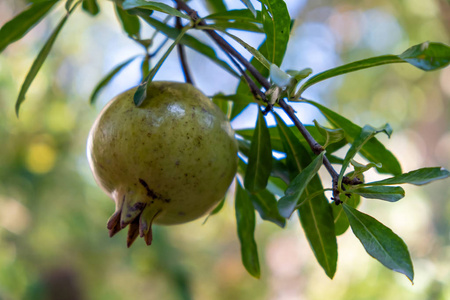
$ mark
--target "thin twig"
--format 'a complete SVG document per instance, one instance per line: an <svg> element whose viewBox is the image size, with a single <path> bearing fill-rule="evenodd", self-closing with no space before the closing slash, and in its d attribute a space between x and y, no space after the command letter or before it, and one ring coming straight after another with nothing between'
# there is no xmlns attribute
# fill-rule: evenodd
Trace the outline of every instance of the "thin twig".
<svg viewBox="0 0 450 300"><path fill-rule="evenodd" d="M189 67L187 63L184 45L178 42L177 46L178 54L183 73L185 78L185 82L193 85L193 81ZM180 17L176 17L176 28L181 30L182 28L181 18ZM177 8L179 8L178 5Z"/></svg>
<svg viewBox="0 0 450 300"><path fill-rule="evenodd" d="M255 99L261 99L265 102L267 102L266 96L259 88L256 84L250 77L236 60L231 54L225 51L224 50L225 53L236 67L242 75L242 76L248 85L250 90L252 93Z"/></svg>

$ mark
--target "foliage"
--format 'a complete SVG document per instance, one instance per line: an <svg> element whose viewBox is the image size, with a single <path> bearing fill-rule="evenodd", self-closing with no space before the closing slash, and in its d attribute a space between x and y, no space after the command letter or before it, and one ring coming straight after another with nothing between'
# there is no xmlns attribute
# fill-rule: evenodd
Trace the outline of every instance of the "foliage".
<svg viewBox="0 0 450 300"><path fill-rule="evenodd" d="M408 63L426 72L444 68L450 64L450 46L436 42L424 42L410 47L399 55L382 55L356 61L309 76L311 72L310 68L285 71L280 70L290 37L292 21L285 3L281 0L261 0L261 11L254 8L250 1L243 1L248 10L227 10L224 1L207 1L215 12L198 19L178 3L179 7L173 7L153 1L115 0L113 4L118 13L118 21L126 34L146 49L145 58L153 45L140 37L140 19L173 41L147 75L143 74L141 84L135 96L135 104L139 106L146 92L146 88L175 46L190 47L241 80L234 95L217 94L212 98L217 102L227 102L223 109L234 118L250 103L258 103L258 116L255 128L238 133L241 163L238 175L244 184L236 183L235 204L238 235L241 245L242 261L249 274L260 277L259 257L254 234L256 221L255 210L266 220L282 227L296 210L305 234L316 258L328 277L334 278L337 262L337 235L343 234L349 226L369 254L388 268L406 275L412 281L414 277L413 266L406 244L390 229L372 217L357 210L361 197L395 202L406 196L402 187L389 185L410 184L420 185L449 177L450 173L443 168L424 168L403 173L398 159L374 136L382 131L391 137L392 129L388 124L380 129L367 125L361 127L339 114L317 102L303 97L305 91L317 83L341 75L385 64ZM0 29L0 51L21 38L55 6L56 1L35 2ZM46 42L33 64L21 88L16 104L17 115L32 82L50 52L51 48L70 15L79 7L93 16L100 12L96 1L72 1L66 3L66 13ZM264 80L256 80L257 92L243 69L252 70L220 42L218 47L233 58L222 61L213 48L187 32L202 29L210 34L220 31L241 45L253 55L251 63L255 70ZM289 113L289 107L283 104L285 100L313 105L321 112L332 128L319 124L304 127L307 133L298 134L295 127L286 126L286 120L271 111L271 104ZM226 30L235 29L264 33L265 39L257 49ZM118 66L102 79L92 94L91 102L95 101L97 93L132 61L133 57ZM371 182L364 182L364 174L370 169L393 177ZM186 19L183 29L168 25L168 19L162 19L152 11L163 13L170 18ZM276 130L268 127L265 116L268 112L276 117ZM334 182L324 182L319 171L325 165ZM358 153L368 161L366 165L357 163L354 158ZM346 145L350 146L344 155L334 153ZM283 193L273 187L274 183L281 181ZM339 172L331 171L330 162L341 168ZM323 145L317 149L312 141L324 141ZM333 191L333 197L328 201L325 191ZM274 151L282 152L282 158L274 155ZM265 83L269 77L270 87Z"/></svg>

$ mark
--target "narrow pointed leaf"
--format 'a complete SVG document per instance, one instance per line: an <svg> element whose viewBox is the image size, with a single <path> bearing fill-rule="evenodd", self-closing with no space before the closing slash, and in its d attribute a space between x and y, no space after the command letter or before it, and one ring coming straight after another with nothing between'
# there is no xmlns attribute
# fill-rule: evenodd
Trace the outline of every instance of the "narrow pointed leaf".
<svg viewBox="0 0 450 300"><path fill-rule="evenodd" d="M348 73L385 64L400 63L406 62L395 55L382 55L384 56L379 56L361 60L357 61L334 68L325 71L317 74L311 77L305 82L303 84L298 91L298 95L301 95L306 89L315 84L327 79Z"/></svg>
<svg viewBox="0 0 450 300"><path fill-rule="evenodd" d="M149 82L151 82L161 66L173 49L179 42L183 36L190 28L191 27L184 27L178 36L166 51L155 66L150 72L148 75L141 83L138 87L134 95L133 99L136 106L138 107L142 104L146 97L147 86Z"/></svg>
<svg viewBox="0 0 450 300"><path fill-rule="evenodd" d="M75 1L73 0L67 0L65 4L65 8L68 13L70 10L71 10L73 2Z"/></svg>
<svg viewBox="0 0 450 300"><path fill-rule="evenodd" d="M304 68L306 69L298 70L287 70L286 73L293 77L297 82L299 82L305 78L306 78L312 73L312 69L310 68Z"/></svg>
<svg viewBox="0 0 450 300"><path fill-rule="evenodd" d="M357 194L365 198L374 199L378 199L387 201L391 202L395 202L401 199L406 195L404 189L398 186L393 187L387 186L371 186L369 187L363 187L349 190L349 192Z"/></svg>
<svg viewBox="0 0 450 300"><path fill-rule="evenodd" d="M58 35L65 24L69 16L73 11L77 5L75 5L70 12L65 15L54 30L46 42L36 58L33 63L22 85L16 103L15 108L16 114L18 117L20 107L24 100L27 92L31 84L38 73L40 69L47 57Z"/></svg>
<svg viewBox="0 0 450 300"><path fill-rule="evenodd" d="M242 21L227 21L217 20L212 24L204 26L199 26L196 28L201 29L206 29L214 27L214 30L218 30L227 32L227 30L234 29L234 30L238 30L250 32L262 33L264 32L262 27L260 24L256 24L252 22Z"/></svg>
<svg viewBox="0 0 450 300"><path fill-rule="evenodd" d="M246 104L246 105L255 101L254 98L246 94L233 94L227 95L220 93L213 95L212 98L215 101L231 101L234 103L241 103ZM248 135L245 137L250 139L253 134L253 129L248 130L251 131L251 135Z"/></svg>
<svg viewBox="0 0 450 300"><path fill-rule="evenodd" d="M380 164L376 164L371 162L365 165L363 164L361 164L352 159L351 160L350 162L354 168L354 171L351 177L352 178L358 177L359 175L364 173L372 168L380 168L383 166Z"/></svg>
<svg viewBox="0 0 450 300"><path fill-rule="evenodd" d="M254 56L250 61L257 71L260 72L263 77L268 77L269 73L268 69L263 66ZM240 81L237 89L236 94L249 94L250 96L251 97L255 97L250 93L248 85L245 79L241 77L240 76ZM235 118L235 117L243 111L248 105L242 104L234 104L233 107L231 115L231 119ZM258 47L258 51L265 57L267 57L267 52L266 41L265 41Z"/></svg>
<svg viewBox="0 0 450 300"><path fill-rule="evenodd" d="M287 166L289 170L291 181L302 171L304 167L308 166L311 162L309 153L296 136L292 131L276 113L274 115L276 119L277 123L277 128L279 133L279 137L282 144L283 150L286 154L286 160Z"/></svg>
<svg viewBox="0 0 450 300"><path fill-rule="evenodd" d="M316 175L311 180L307 186L300 200L301 204L298 210L302 227L317 260L328 276L332 278L336 272L337 260L337 245L331 206L323 193L323 187L320 178ZM294 177L308 166L312 160L310 152L307 149L296 137L289 127L284 124L280 117L275 114L279 131L285 149L287 164L290 169L291 175Z"/></svg>
<svg viewBox="0 0 450 300"><path fill-rule="evenodd" d="M283 180L285 182L290 182L289 171L286 165L282 162L276 159L272 156L272 166L270 176L279 178ZM241 153L248 157L250 152L250 148L251 142L247 140L238 140L239 150ZM247 170L247 165L243 168L243 170ZM283 196L284 194L284 190L282 194Z"/></svg>
<svg viewBox="0 0 450 300"><path fill-rule="evenodd" d="M271 138L271 143L273 150L284 152L284 148L280 134L279 128L275 127L269 127L269 131ZM294 126L287 126L285 127L295 129L290 131L297 140L307 148L309 147L309 145L299 131L294 128ZM322 137L315 126L305 125L307 129L314 138L314 139L318 141L322 141ZM250 139L253 135L254 129L240 129L235 132L246 139ZM239 101L243 95L232 95L232 97L236 97L236 101ZM346 143L345 139L344 141L337 143L342 144L339 148L343 147ZM327 157L330 152L327 148ZM246 96L250 99L254 99L250 96ZM277 120L280 119L277 113ZM333 145L329 147L331 149Z"/></svg>
<svg viewBox="0 0 450 300"><path fill-rule="evenodd" d="M95 16L96 15L99 13L99 7L96 0L83 0L82 6L83 10L84 10L90 13L90 14Z"/></svg>
<svg viewBox="0 0 450 300"><path fill-rule="evenodd" d="M368 183L364 185L391 185L402 184L407 183L417 185L423 185L429 183L433 181L447 178L450 176L450 172L448 170L438 167L432 168L424 168L416 170L396 176L382 180Z"/></svg>
<svg viewBox="0 0 450 300"><path fill-rule="evenodd" d="M381 163L382 167L378 169L378 172L383 173L397 175L401 174L401 168L397 159L390 151L386 149L384 145L375 138L371 138L360 150L360 154L362 155L370 161L377 164ZM362 128L352 122L344 117L316 102L309 100L303 100L306 102L317 107L334 128L342 128L346 134L346 139L349 143L353 143L355 138L360 135Z"/></svg>
<svg viewBox="0 0 450 300"><path fill-rule="evenodd" d="M355 138L350 148L346 154L339 176L340 181L344 175L347 168L351 161L354 157L362 148L366 143L374 137L378 133L385 132L389 137L392 131L390 126L387 123L382 129L376 129L366 124L362 129L358 137Z"/></svg>
<svg viewBox="0 0 450 300"><path fill-rule="evenodd" d="M188 34L183 36L180 42L182 44L204 55L235 77L240 78L240 76L225 62L219 59L214 49ZM160 21L153 18L149 17L145 10L135 9L129 12L135 13L151 26L168 37L172 39L176 39L180 32L180 30L169 26Z"/></svg>
<svg viewBox="0 0 450 300"><path fill-rule="evenodd" d="M107 84L109 84L112 79L124 68L136 58L138 56L136 56L129 59L117 66L104 77L97 85L92 93L90 97L90 104L94 104L97 99L98 95Z"/></svg>
<svg viewBox="0 0 450 300"><path fill-rule="evenodd" d="M323 161L324 152L322 152L305 168L294 179L291 183L286 191L284 196L278 201L278 208L281 215L285 218L289 218L296 209L300 202L301 197L304 191L309 183L316 174L322 165Z"/></svg>
<svg viewBox="0 0 450 300"><path fill-rule="evenodd" d="M127 0L122 3L122 5L123 9L127 10L135 8L140 8L158 11L174 16L190 20L190 17L185 14L182 13L178 10L166 4L158 2L141 0Z"/></svg>
<svg viewBox="0 0 450 300"><path fill-rule="evenodd" d="M283 0L261 0L262 8L262 13L263 25L266 36L266 44L269 62L270 61L278 66L280 66L286 51L290 33L291 21L287 7Z"/></svg>
<svg viewBox="0 0 450 300"><path fill-rule="evenodd" d="M247 271L254 277L259 278L260 276L260 268L257 247L254 237L255 225L256 220L254 208L250 199L246 191L242 188L239 182L236 186L237 192L236 190L235 206L238 236L241 244L241 255L243 264Z"/></svg>
<svg viewBox="0 0 450 300"><path fill-rule="evenodd" d="M421 44L413 46L398 56L405 61L425 71L429 71L438 69L446 67L450 64L450 47L446 45L441 43L431 42L426 42Z"/></svg>
<svg viewBox="0 0 450 300"><path fill-rule="evenodd" d="M333 279L337 266L337 258L338 254L337 249L337 244L334 225L331 205L323 193L317 196L304 202L298 210L301 224L310 245L317 260L329 278ZM318 176L315 176L311 182L307 190L311 194L322 189L322 185Z"/></svg>
<svg viewBox="0 0 450 300"><path fill-rule="evenodd" d="M205 219L202 225L206 223L210 217L220 212L222 209L224 205L225 201L226 198L224 197L219 203L208 215Z"/></svg>
<svg viewBox="0 0 450 300"><path fill-rule="evenodd" d="M386 64L407 62L423 70L428 71L434 70L448 66L450 62L450 47L442 43L426 42L421 44L413 46L401 54L399 55L386 55L374 57L357 61L324 71L313 76L302 85L299 91L299 95L308 88L314 84L333 77L352 72L364 69Z"/></svg>
<svg viewBox="0 0 450 300"><path fill-rule="evenodd" d="M29 5L28 8L3 25L0 30L0 53L10 44L20 39L30 30L40 22L47 14L58 1L46 1Z"/></svg>
<svg viewBox="0 0 450 300"><path fill-rule="evenodd" d="M324 140L323 146L325 149L329 145L340 141L345 138L345 132L342 128L334 129L327 128L323 126L322 126L315 120L313 121L317 129L322 136Z"/></svg>
<svg viewBox="0 0 450 300"><path fill-rule="evenodd" d="M346 232L350 225L347 217L343 210L343 205L336 205L332 204L331 206L332 208L334 220L335 228L335 232L336 236L341 235ZM350 194L349 197L345 194L341 194L341 200L348 205L349 205L354 208L355 208L359 205L360 201L360 196L356 194Z"/></svg>
<svg viewBox="0 0 450 300"><path fill-rule="evenodd" d="M260 11L257 11L257 16L255 17L249 10L245 9L241 10L233 10L223 11L209 15L203 18L203 19L214 20L238 20L250 22L261 23L262 21L262 16Z"/></svg>
<svg viewBox="0 0 450 300"><path fill-rule="evenodd" d="M248 9L253 15L256 18L257 15L256 10L250 0L241 0L241 2L243 2Z"/></svg>
<svg viewBox="0 0 450 300"><path fill-rule="evenodd" d="M119 6L120 5L115 5L116 12L119 20L125 32L130 36L135 37L139 37L140 33L140 23L138 17L130 14Z"/></svg>
<svg viewBox="0 0 450 300"><path fill-rule="evenodd" d="M343 208L348 218L352 230L356 237L360 240L368 254L370 255L379 261L386 267L392 270L406 275L412 282L414 275L413 267L410 255L406 245L401 238L390 229L372 217L357 210L344 203Z"/></svg>
<svg viewBox="0 0 450 300"><path fill-rule="evenodd" d="M254 58L256 58L262 65L268 69L270 69L270 62L265 58L263 54L253 47L248 44L244 41L238 37L234 35L227 32L226 30L227 29L220 26L214 25L210 25L206 26L199 26L199 28L205 28L215 30L222 32L232 38L252 54Z"/></svg>
<svg viewBox="0 0 450 300"><path fill-rule="evenodd" d="M265 189L272 169L272 150L270 142L270 136L265 119L261 111L259 110L256 127L252 139L250 151L248 159L248 165L244 180L245 189L253 193Z"/></svg>
<svg viewBox="0 0 450 300"><path fill-rule="evenodd" d="M223 0L206 0L206 2L208 6L212 11L217 12L227 11L227 8Z"/></svg>
<svg viewBox="0 0 450 300"><path fill-rule="evenodd" d="M150 71L150 58L149 56L145 56L143 60L141 66L142 80L146 77L147 77Z"/></svg>
<svg viewBox="0 0 450 300"><path fill-rule="evenodd" d="M260 215L262 219L272 222L280 227L284 228L286 221L280 214L277 207L277 201L274 195L266 189L259 192L255 194L251 194L250 197L254 207Z"/></svg>

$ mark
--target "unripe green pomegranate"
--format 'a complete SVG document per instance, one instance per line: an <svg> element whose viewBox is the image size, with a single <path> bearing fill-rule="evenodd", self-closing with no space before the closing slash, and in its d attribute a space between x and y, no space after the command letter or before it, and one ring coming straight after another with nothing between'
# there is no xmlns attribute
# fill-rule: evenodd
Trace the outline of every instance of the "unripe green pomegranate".
<svg viewBox="0 0 450 300"><path fill-rule="evenodd" d="M111 236L129 225L127 244L129 248L139 234L150 246L152 238L151 223L168 225L188 222L198 218L212 209L222 199L235 175L237 167L237 143L229 122L220 109L203 94L190 84L170 82L153 82L148 85L146 100L137 108L132 100L136 88L127 91L114 98L101 112L90 131L87 149L90 166L97 182L110 197L115 201L116 209L106 225Z"/></svg>

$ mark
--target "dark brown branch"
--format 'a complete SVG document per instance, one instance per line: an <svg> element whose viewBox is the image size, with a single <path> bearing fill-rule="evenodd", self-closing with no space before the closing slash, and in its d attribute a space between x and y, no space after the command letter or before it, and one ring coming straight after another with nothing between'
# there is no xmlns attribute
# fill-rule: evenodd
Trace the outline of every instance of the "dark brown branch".
<svg viewBox="0 0 450 300"><path fill-rule="evenodd" d="M246 59L225 40L213 30L204 30L217 44L223 51L232 56L249 71L250 74L256 79L259 84L267 90L269 89L271 85L269 81ZM286 113L293 122L308 143L315 154L321 153L324 149L312 136L295 114L294 109L286 103L284 99L279 99L278 102L280 106ZM322 162L332 177L333 185L333 199L336 204L340 204L338 181L339 174L334 169L327 157L325 155ZM176 3L178 8L185 11L191 18L195 22L200 25L207 25L204 21L200 19L196 11L190 8L186 3L181 0L174 0ZM249 84L253 94L255 87L251 84L252 80L248 80L248 75L239 67L242 74Z"/></svg>

